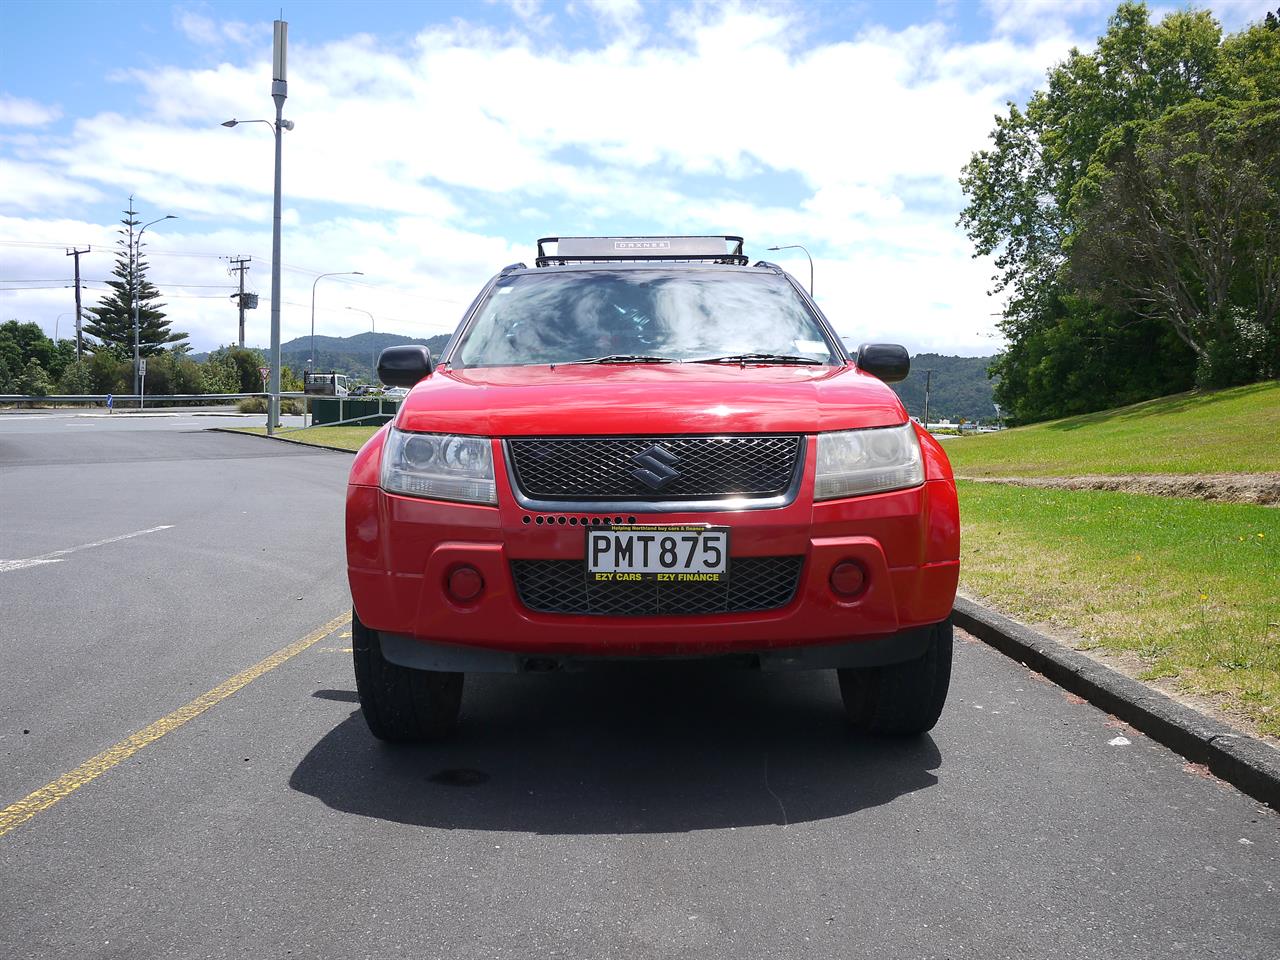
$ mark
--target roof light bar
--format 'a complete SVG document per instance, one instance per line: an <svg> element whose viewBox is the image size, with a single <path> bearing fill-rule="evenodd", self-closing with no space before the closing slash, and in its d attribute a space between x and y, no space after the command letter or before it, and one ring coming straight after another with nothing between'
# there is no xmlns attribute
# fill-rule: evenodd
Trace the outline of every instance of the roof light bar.
<svg viewBox="0 0 1280 960"><path fill-rule="evenodd" d="M664 237L645 236L639 237L551 237L538 239L537 267L584 262L672 261L748 265L748 259L743 252L743 238L739 236L706 236ZM555 252L548 252L547 244L556 244Z"/></svg>

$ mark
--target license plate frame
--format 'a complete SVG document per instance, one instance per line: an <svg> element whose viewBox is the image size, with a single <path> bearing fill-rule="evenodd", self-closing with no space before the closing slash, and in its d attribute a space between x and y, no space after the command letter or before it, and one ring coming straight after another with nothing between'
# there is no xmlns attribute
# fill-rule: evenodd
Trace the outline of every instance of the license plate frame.
<svg viewBox="0 0 1280 960"><path fill-rule="evenodd" d="M707 524L615 524L587 529L585 543L584 574L588 582L640 582L671 586L694 583L727 584L729 576L730 527ZM675 553L674 561L668 566L668 548Z"/></svg>

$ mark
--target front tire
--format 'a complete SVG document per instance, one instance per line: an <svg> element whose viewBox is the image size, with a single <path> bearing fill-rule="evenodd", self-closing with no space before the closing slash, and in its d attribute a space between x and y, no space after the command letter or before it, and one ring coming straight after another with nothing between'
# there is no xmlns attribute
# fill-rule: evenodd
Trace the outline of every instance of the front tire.
<svg viewBox="0 0 1280 960"><path fill-rule="evenodd" d="M839 685L847 716L852 726L878 734L904 736L923 734L935 726L943 708L949 687L952 658L952 623L949 619L930 628L930 639L924 654L915 660L882 666L861 668L842 668L838 670Z"/></svg>
<svg viewBox="0 0 1280 960"><path fill-rule="evenodd" d="M409 743L435 741L445 737L454 729L460 708L464 674L460 673L418 670L397 665L383 658L378 633L362 624L353 609L352 620L352 645L357 692L363 715L372 734L380 740Z"/></svg>

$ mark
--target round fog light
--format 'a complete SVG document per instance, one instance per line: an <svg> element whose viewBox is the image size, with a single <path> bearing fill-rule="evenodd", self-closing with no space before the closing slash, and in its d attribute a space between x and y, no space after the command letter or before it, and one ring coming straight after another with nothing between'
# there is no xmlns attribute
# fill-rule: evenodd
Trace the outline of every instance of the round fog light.
<svg viewBox="0 0 1280 960"><path fill-rule="evenodd" d="M460 566L451 572L447 581L447 590L451 598L460 602L470 602L480 595L484 586L484 581L479 571L470 566Z"/></svg>
<svg viewBox="0 0 1280 960"><path fill-rule="evenodd" d="M829 581L831 589L837 594L847 597L852 597L862 592L866 585L867 577L864 569L857 561L845 560L835 565L831 571Z"/></svg>

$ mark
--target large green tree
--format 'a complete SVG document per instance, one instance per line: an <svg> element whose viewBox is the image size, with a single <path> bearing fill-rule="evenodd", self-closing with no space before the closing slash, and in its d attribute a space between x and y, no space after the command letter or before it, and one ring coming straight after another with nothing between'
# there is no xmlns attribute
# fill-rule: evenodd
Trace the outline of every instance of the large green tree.
<svg viewBox="0 0 1280 960"><path fill-rule="evenodd" d="M995 288L1007 297L1001 328L1010 346L991 368L1001 378L996 398L1017 420L1036 419L1134 400L1132 385L1142 383L1155 395L1187 387L1197 356L1186 342L1161 330L1167 319L1120 298L1096 299L1094 285L1083 286L1066 270L1069 247L1079 228L1070 205L1101 147L1125 124L1154 121L1187 103L1223 97L1254 99L1280 84L1274 17L1224 41L1219 24L1206 11L1177 11L1152 24L1144 3L1124 2L1116 9L1094 51L1072 50L1066 60L1049 71L1045 85L1022 106L1010 103L1006 114L997 116L989 147L975 154L962 172L961 185L969 200L960 218L979 255L995 257ZM1106 367L1092 372L1078 367L1085 355ZM1065 349L1075 357L1054 356Z"/></svg>
<svg viewBox="0 0 1280 960"><path fill-rule="evenodd" d="M36 323L20 323L16 319L0 324L0 380L5 380L12 387L16 379L23 375L31 361L35 361L51 380L57 381L67 365L74 360L74 341L64 340L56 342L49 338Z"/></svg>
<svg viewBox="0 0 1280 960"><path fill-rule="evenodd" d="M172 331L170 322L163 311L164 304L158 303L160 293L146 277L148 265L136 240L140 221L130 199L130 207L125 212L117 243L120 248L112 274L114 278L106 282L111 291L104 295L97 306L84 310L90 319L84 326L84 333L98 340L97 344L90 342L89 347L95 350L103 346L123 347L132 355L134 340L134 310L137 303L139 328L138 338L140 355L148 357L158 355L171 345L187 340L187 333Z"/></svg>
<svg viewBox="0 0 1280 960"><path fill-rule="evenodd" d="M1069 210L1078 229L1068 245L1072 278L1081 288L1141 313L1163 318L1196 356L1204 385L1225 386L1280 374L1280 100L1242 101L1193 101L1165 112L1158 120L1129 122L1112 131L1097 151L1085 177L1078 182Z"/></svg>

